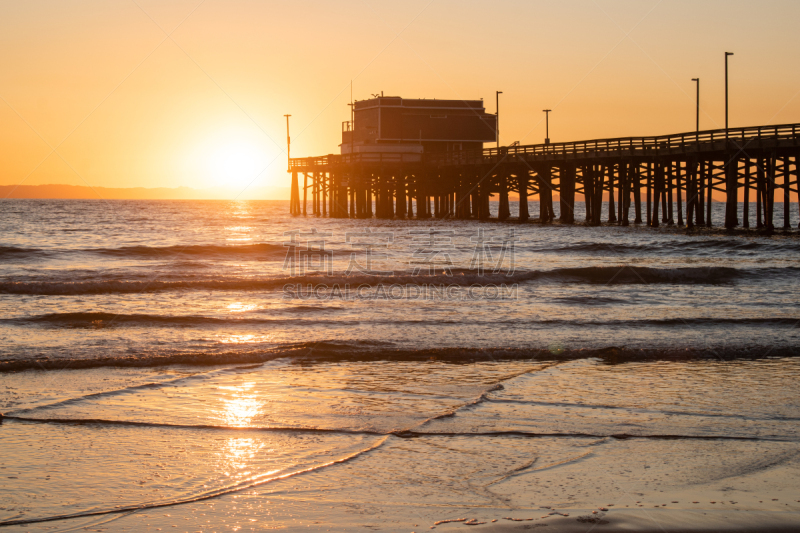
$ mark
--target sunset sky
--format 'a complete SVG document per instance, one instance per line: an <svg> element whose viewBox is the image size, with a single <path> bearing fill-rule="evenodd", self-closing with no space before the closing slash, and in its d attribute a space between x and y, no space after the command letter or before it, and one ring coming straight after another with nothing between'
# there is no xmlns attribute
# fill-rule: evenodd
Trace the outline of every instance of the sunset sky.
<svg viewBox="0 0 800 533"><path fill-rule="evenodd" d="M651 0L495 1L410 0L403 2L272 2L224 0L1 0L0 5L0 185L57 183L109 187L225 187L230 198L249 188L287 186L284 114L291 113L293 157L337 153L342 121L349 119L350 80L357 100L379 92L411 98L484 98L488 112L495 112L495 90L501 90L501 142L539 143L545 137L543 108L552 108L550 136L554 142L591 138L672 133L694 130L695 90L692 77L701 77L701 129L723 127L723 53L730 50L731 126L800 122L800 2L792 0L754 1Z"/></svg>

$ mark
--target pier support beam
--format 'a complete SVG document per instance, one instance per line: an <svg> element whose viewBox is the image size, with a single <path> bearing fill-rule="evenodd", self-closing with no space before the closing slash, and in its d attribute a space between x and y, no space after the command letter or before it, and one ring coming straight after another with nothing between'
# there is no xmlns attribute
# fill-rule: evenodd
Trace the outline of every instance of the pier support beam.
<svg viewBox="0 0 800 533"><path fill-rule="evenodd" d="M675 165L672 161L667 161L667 168L665 174L665 180L666 190L664 196L664 201L665 205L664 214L665 221L669 227L676 223L672 215L672 207L673 201L672 189L675 182L673 181Z"/></svg>
<svg viewBox="0 0 800 533"><path fill-rule="evenodd" d="M619 166L619 196L618 203L620 211L619 214L619 221L622 226L629 226L630 196L630 165L628 161L622 161Z"/></svg>
<svg viewBox="0 0 800 533"><path fill-rule="evenodd" d="M560 168L560 222L567 224L574 224L575 220L574 212L575 206L576 178L576 168L574 164L570 163L565 163Z"/></svg>
<svg viewBox="0 0 800 533"><path fill-rule="evenodd" d="M743 189L744 187L743 204L743 219L742 223L744 228L750 228L750 223L749 219L750 215L750 200L751 178L751 170L752 166L749 156L744 161L744 182Z"/></svg>
<svg viewBox="0 0 800 533"><path fill-rule="evenodd" d="M794 158L795 163L794 168L795 166L794 178L795 190L797 194L798 204L798 229L800 229L800 152L796 152Z"/></svg>
<svg viewBox="0 0 800 533"><path fill-rule="evenodd" d="M654 169L652 182L653 188L653 202L652 215L650 227L659 227L659 202L663 194L663 188L664 170L662 161L656 161Z"/></svg>
<svg viewBox="0 0 800 533"><path fill-rule="evenodd" d="M617 215L616 211L614 194L615 182L615 171L616 165L613 163L606 165L608 190L608 223L617 223Z"/></svg>
<svg viewBox="0 0 800 533"><path fill-rule="evenodd" d="M638 161L633 161L632 168L633 173L632 178L632 183L634 196L635 216L634 224L642 224L641 193L641 163Z"/></svg>
<svg viewBox="0 0 800 533"><path fill-rule="evenodd" d="M518 191L519 195L518 206L518 219L523 222L529 220L528 192L529 180L529 173L526 165L521 165L516 171Z"/></svg>
<svg viewBox="0 0 800 533"><path fill-rule="evenodd" d="M767 158L767 169L766 192L766 218L765 225L768 232L774 231L774 201L776 177L776 158L774 154Z"/></svg>
<svg viewBox="0 0 800 533"><path fill-rule="evenodd" d="M536 168L540 200L540 214L539 218L541 223L549 223L553 221L554 217L552 187L552 167L549 165L541 165Z"/></svg>
<svg viewBox="0 0 800 533"><path fill-rule="evenodd" d="M308 180L308 172L303 172L304 178L303 198L302 211L303 216L307 216L307 202Z"/></svg>
<svg viewBox="0 0 800 533"><path fill-rule="evenodd" d="M726 207L725 226L727 230L732 230L737 226L738 222L738 159L732 154L726 154L725 168Z"/></svg>
<svg viewBox="0 0 800 533"><path fill-rule="evenodd" d="M787 230L791 229L790 214L791 210L790 199L790 184L791 180L790 165L790 159L787 155L782 158L783 164L782 182L784 209L784 220L783 229Z"/></svg>
<svg viewBox="0 0 800 533"><path fill-rule="evenodd" d="M299 195L298 173L296 171L292 171L292 176L290 196L290 215L296 216L300 214Z"/></svg>
<svg viewBox="0 0 800 533"><path fill-rule="evenodd" d="M705 167L705 174L704 176L707 183L706 188L706 198L707 202L706 207L706 227L712 227L712 216L713 188L713 161L707 161Z"/></svg>
<svg viewBox="0 0 800 533"><path fill-rule="evenodd" d="M502 221L507 220L510 216L509 193L508 180L508 174L504 169L499 174L499 200L498 219Z"/></svg>
<svg viewBox="0 0 800 533"><path fill-rule="evenodd" d="M678 219L677 223L679 227L684 225L683 214L683 202L682 197L683 183L685 180L685 170L683 166L683 162L678 161L676 164L675 180L677 197L677 209Z"/></svg>
<svg viewBox="0 0 800 533"><path fill-rule="evenodd" d="M697 163L694 159L687 162L686 177L686 220L687 228L690 229L694 228L696 218L698 201L697 194L697 184L696 180L697 172Z"/></svg>

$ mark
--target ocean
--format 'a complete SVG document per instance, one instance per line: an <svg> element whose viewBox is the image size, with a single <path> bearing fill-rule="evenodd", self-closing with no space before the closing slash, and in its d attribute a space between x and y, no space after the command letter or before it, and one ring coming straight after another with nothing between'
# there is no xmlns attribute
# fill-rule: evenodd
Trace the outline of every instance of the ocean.
<svg viewBox="0 0 800 533"><path fill-rule="evenodd" d="M768 235L703 228L691 234L673 225L658 228L437 220L357 220L289 216L285 201L4 200L0 204L0 430L0 527L23 531L142 530L228 531L276 529L314 531L405 531L474 529L500 531L546 526L561 531L618 528L643 531L795 529L800 525L800 302L800 241L796 230ZM716 203L713 220L722 221L725 205Z"/></svg>

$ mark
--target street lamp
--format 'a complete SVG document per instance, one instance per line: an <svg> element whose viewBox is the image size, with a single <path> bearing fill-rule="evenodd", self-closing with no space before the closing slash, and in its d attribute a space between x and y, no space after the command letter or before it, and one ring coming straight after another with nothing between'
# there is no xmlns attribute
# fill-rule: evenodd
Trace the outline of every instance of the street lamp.
<svg viewBox="0 0 800 533"><path fill-rule="evenodd" d="M727 136L727 131L729 126L728 113L728 57L734 55L733 53L729 52L725 52L725 120L726 138Z"/></svg>
<svg viewBox="0 0 800 533"><path fill-rule="evenodd" d="M700 108L699 104L700 92L700 78L693 78L692 81L696 82L696 131L699 132L699 120Z"/></svg>
<svg viewBox="0 0 800 533"><path fill-rule="evenodd" d="M290 165L290 145L289 124L289 120L290 114L285 114L287 115L283 115L286 117L287 133L287 161L288 169L291 170Z"/></svg>
<svg viewBox="0 0 800 533"><path fill-rule="evenodd" d="M549 133L549 113L553 110L547 109L546 109L542 111L546 113L546 134L545 143L547 146L550 142Z"/></svg>
<svg viewBox="0 0 800 533"><path fill-rule="evenodd" d="M499 148L499 95L504 93L501 91L496 91L496 114L497 118L496 123L496 143L498 150Z"/></svg>

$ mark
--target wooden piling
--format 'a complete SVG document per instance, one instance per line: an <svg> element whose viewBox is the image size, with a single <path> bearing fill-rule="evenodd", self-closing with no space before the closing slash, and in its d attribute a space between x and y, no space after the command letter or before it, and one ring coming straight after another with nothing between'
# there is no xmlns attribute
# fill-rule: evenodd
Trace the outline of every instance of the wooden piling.
<svg viewBox="0 0 800 533"><path fill-rule="evenodd" d="M683 213L683 203L682 196L683 184L685 181L685 169L682 162L677 162L676 167L675 181L676 181L677 204L678 226L684 226Z"/></svg>
<svg viewBox="0 0 800 533"><path fill-rule="evenodd" d="M725 170L726 196L726 208L725 227L729 230L734 229L738 224L738 160L734 155L726 156Z"/></svg>
<svg viewBox="0 0 800 533"><path fill-rule="evenodd" d="M576 166L572 163L563 163L559 170L560 182L560 222L567 224L573 224L575 220L574 210L575 206L576 180Z"/></svg>
<svg viewBox="0 0 800 533"><path fill-rule="evenodd" d="M659 212L659 202L662 189L661 187L661 183L663 179L663 167L660 161L655 163L653 182L653 213L651 221L651 227L659 227L659 222L658 218Z"/></svg>
<svg viewBox="0 0 800 533"><path fill-rule="evenodd" d="M776 158L773 153L767 160L766 199L766 210L765 208L766 217L765 226L767 231L771 232L774 231L774 203L776 176Z"/></svg>
<svg viewBox="0 0 800 533"><path fill-rule="evenodd" d="M583 186L584 199L585 221L585 225L592 225L593 220L592 211L594 196L593 165L582 165L581 171Z"/></svg>
<svg viewBox="0 0 800 533"><path fill-rule="evenodd" d="M686 221L687 229L691 229L694 228L697 215L697 205L698 205L696 176L697 176L697 161L693 159L688 161L686 172Z"/></svg>
<svg viewBox="0 0 800 533"><path fill-rule="evenodd" d="M303 171L304 179L303 197L302 212L303 216L307 216L307 202L308 180L308 173Z"/></svg>
<svg viewBox="0 0 800 533"><path fill-rule="evenodd" d="M551 175L552 171L552 167L548 165L541 165L536 168L537 176L537 181L539 189L540 205L540 213L539 218L541 223L549 223L553 221L554 217L553 206L552 183Z"/></svg>
<svg viewBox="0 0 800 533"><path fill-rule="evenodd" d="M593 173L594 179L594 190L595 196L593 200L593 225L599 227L602 223L602 211L604 187L605 176L606 172L603 164L601 164L596 166L595 172Z"/></svg>
<svg viewBox="0 0 800 533"><path fill-rule="evenodd" d="M669 221L668 215L667 194L668 185L667 182L667 178L668 164L660 163L661 170L656 185L659 191L658 195L659 195L661 201L662 215L661 223L668 223Z"/></svg>
<svg viewBox="0 0 800 533"><path fill-rule="evenodd" d="M652 163L647 163L646 168L646 223L648 226L652 225L652 201L653 179Z"/></svg>
<svg viewBox="0 0 800 533"><path fill-rule="evenodd" d="M787 230L791 229L790 214L791 210L790 195L790 172L789 168L790 164L788 155L782 158L783 162L783 176L782 174L784 209L784 220L783 229Z"/></svg>
<svg viewBox="0 0 800 533"><path fill-rule="evenodd" d="M667 206L666 217L666 221L669 226L674 224L673 210L674 198L673 194L674 182L674 163L670 161L666 165L666 202Z"/></svg>
<svg viewBox="0 0 800 533"><path fill-rule="evenodd" d="M638 161L632 161L632 182L634 196L635 216L634 224L642 224L641 194L641 163Z"/></svg>
<svg viewBox="0 0 800 533"><path fill-rule="evenodd" d="M712 219L713 185L713 165L711 161L708 161L705 166L706 172L707 185L706 189L707 197L706 223L707 227L712 227Z"/></svg>
<svg viewBox="0 0 800 533"><path fill-rule="evenodd" d="M629 226L630 193L630 164L626 161L622 161L619 166L619 191L618 204L619 208L618 219L621 226Z"/></svg>
<svg viewBox="0 0 800 533"><path fill-rule="evenodd" d="M499 175L499 200L498 219L502 221L508 219L510 215L510 210L508 190L508 176L505 171L501 171Z"/></svg>
<svg viewBox="0 0 800 533"><path fill-rule="evenodd" d="M528 193L529 176L527 167L522 167L517 170L517 179L519 199L519 203L518 216L519 220L523 222L529 220Z"/></svg>
<svg viewBox="0 0 800 533"><path fill-rule="evenodd" d="M293 171L292 176L290 196L290 214L295 216L300 214L299 201L299 196L298 175L297 171Z"/></svg>
<svg viewBox="0 0 800 533"><path fill-rule="evenodd" d="M749 213L751 181L751 162L749 157L744 159L744 184L743 207L743 228L750 228Z"/></svg>
<svg viewBox="0 0 800 533"><path fill-rule="evenodd" d="M616 209L614 197L615 179L615 166L612 162L611 164L606 165L607 172L608 194L608 223L617 223Z"/></svg>
<svg viewBox="0 0 800 533"><path fill-rule="evenodd" d="M794 178L795 190L797 194L798 204L798 229L800 229L800 152L796 152L794 157L795 165L794 164L795 169Z"/></svg>

